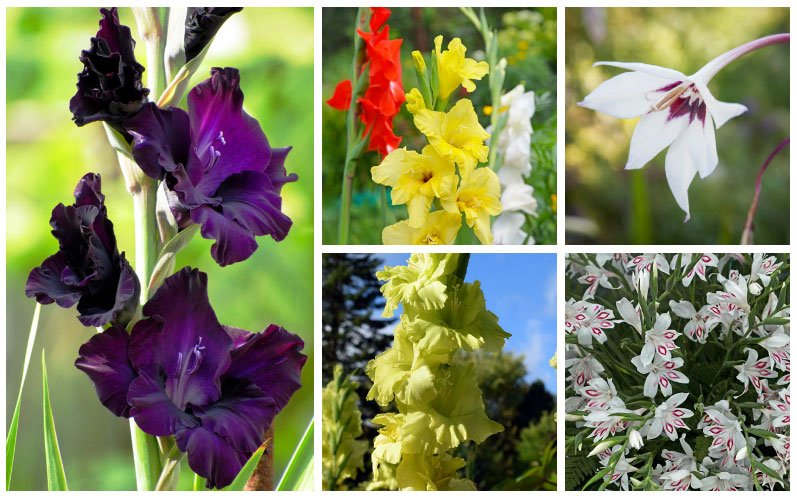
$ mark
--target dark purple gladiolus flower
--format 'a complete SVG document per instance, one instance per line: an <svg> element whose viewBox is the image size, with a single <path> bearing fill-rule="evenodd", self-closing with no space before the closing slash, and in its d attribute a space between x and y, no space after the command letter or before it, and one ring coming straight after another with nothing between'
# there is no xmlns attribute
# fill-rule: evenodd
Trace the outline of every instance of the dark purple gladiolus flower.
<svg viewBox="0 0 797 499"><path fill-rule="evenodd" d="M239 86L239 72L233 68L212 68L210 77L192 89L188 96L188 112L173 107L162 109L151 103L146 104L138 115L123 124L134 139L133 157L148 176L164 181L169 191L170 206L177 220L184 224L189 220L201 225L202 237L216 240L211 249L212 257L222 266L245 260L257 249L256 236L271 235L274 240L281 241L287 234L293 222L281 210L282 200L279 194L283 185L298 179L295 174L287 175L284 162L290 148L271 148L258 122L243 110L243 94Z"/></svg>
<svg viewBox="0 0 797 499"><path fill-rule="evenodd" d="M132 318L138 305L140 286L138 279L124 256L118 250L112 222L108 219L99 174L88 173L80 180L74 192L76 202L68 207L60 203L53 209L50 223L53 228L52 233L59 242L59 251L45 260L41 266L32 270L28 278L25 292L27 297L35 297L40 304L57 303L60 307L69 308L77 303L80 322L86 326L102 326L108 323L124 325Z"/></svg>
<svg viewBox="0 0 797 499"><path fill-rule="evenodd" d="M235 13L243 10L242 7L196 7L187 9L185 26L184 45L186 62L196 57L212 39L226 20Z"/></svg>
<svg viewBox="0 0 797 499"><path fill-rule="evenodd" d="M75 123L79 126L96 121L105 121L115 128L121 131L118 122L136 114L141 108L149 92L148 88L143 88L142 77L145 68L136 61L134 53L135 42L128 27L120 24L116 8L104 9L100 11L103 17L99 22L100 28L95 37L91 38L91 48L81 52L80 59L84 66L83 71L78 74L77 92L70 101L70 107Z"/></svg>
<svg viewBox="0 0 797 499"><path fill-rule="evenodd" d="M142 310L146 319L136 323L129 337L116 327L95 336L81 347L75 365L89 376L104 406L118 416L133 417L141 430L156 436L174 435L178 448L186 453L191 470L208 479L207 486L221 488L230 484L263 441L263 437L276 415L300 386L301 370L307 357L299 352L304 344L299 337L273 325L260 334L220 325L207 298L207 274L186 267L167 279Z"/></svg>

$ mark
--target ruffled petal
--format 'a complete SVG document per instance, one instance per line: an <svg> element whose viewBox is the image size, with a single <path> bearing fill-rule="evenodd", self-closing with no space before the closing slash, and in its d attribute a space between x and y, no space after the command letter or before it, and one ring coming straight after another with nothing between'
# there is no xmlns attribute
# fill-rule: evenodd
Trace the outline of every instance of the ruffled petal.
<svg viewBox="0 0 797 499"><path fill-rule="evenodd" d="M346 111L349 109L352 96L352 89L351 80L343 80L337 84L332 97L325 102L336 110Z"/></svg>
<svg viewBox="0 0 797 499"><path fill-rule="evenodd" d="M220 398L220 377L229 367L232 341L217 320L207 296L207 275L197 270L186 267L168 278L143 308L143 315L150 318L135 323L131 336L131 361L135 367L149 365L159 366L166 376L165 389L169 397L180 410L185 409L187 405L204 406Z"/></svg>
<svg viewBox="0 0 797 499"><path fill-rule="evenodd" d="M287 404L293 393L301 387L301 371L307 357L299 351L305 346L301 338L276 325L271 325L262 334L252 334L243 344L232 350L230 366L224 375L225 379L233 378L246 379L254 383L265 393L275 401L278 412Z"/></svg>
<svg viewBox="0 0 797 499"><path fill-rule="evenodd" d="M114 414L120 417L130 417L130 407L127 401L127 396L130 385L136 375L128 358L128 349L129 337L126 331L120 327L112 327L96 335L79 348L79 357L75 362L75 366L88 375L102 404Z"/></svg>
<svg viewBox="0 0 797 499"><path fill-rule="evenodd" d="M176 442L179 449L187 454L187 458L190 469L200 476L207 478L207 489L227 487L232 482L250 457L252 453L244 453L237 450L233 447L223 438L203 427L199 426L178 431L175 436Z"/></svg>
<svg viewBox="0 0 797 499"><path fill-rule="evenodd" d="M181 109L172 107L162 109L153 103L147 103L137 115L124 122L124 126L133 138L133 157L141 169L149 176L156 179L162 180L166 172L174 172L178 165L187 165L191 143L189 119L188 113Z"/></svg>
<svg viewBox="0 0 797 499"><path fill-rule="evenodd" d="M61 307L68 308L76 304L80 300L81 294L79 287L69 285L62 281L61 276L67 266L64 254L59 252L44 260L41 266L34 268L30 273L26 284L25 293L28 298L35 297L40 304L49 304L55 302Z"/></svg>

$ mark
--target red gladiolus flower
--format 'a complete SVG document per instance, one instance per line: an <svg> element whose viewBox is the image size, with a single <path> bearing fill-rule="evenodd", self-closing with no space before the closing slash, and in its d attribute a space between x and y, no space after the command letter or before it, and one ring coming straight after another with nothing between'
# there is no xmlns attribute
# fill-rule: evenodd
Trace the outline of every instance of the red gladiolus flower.
<svg viewBox="0 0 797 499"><path fill-rule="evenodd" d="M357 31L365 43L366 60L362 67L368 62L369 85L364 94L357 102L360 106L360 120L365 126L363 137L370 129L371 133L368 149L377 151L383 157L398 147L401 139L393 133L393 120L405 99L401 76L400 49L403 39L389 40L389 26L385 24L390 14L390 9L373 7L369 25L371 32ZM350 80L344 80L337 85L334 95L327 102L331 107L341 110L348 110L352 96L352 84Z"/></svg>

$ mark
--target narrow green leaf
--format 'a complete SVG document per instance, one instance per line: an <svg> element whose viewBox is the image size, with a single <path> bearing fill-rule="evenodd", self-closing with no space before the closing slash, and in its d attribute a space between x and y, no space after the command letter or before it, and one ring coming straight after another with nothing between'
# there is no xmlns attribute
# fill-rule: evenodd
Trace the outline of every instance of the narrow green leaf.
<svg viewBox="0 0 797 499"><path fill-rule="evenodd" d="M45 361L45 353L42 349L43 400L44 434L45 452L48 490L66 491L68 489L54 424L50 402Z"/></svg>
<svg viewBox="0 0 797 499"><path fill-rule="evenodd" d="M751 434L755 435L762 438L774 438L776 439L780 437L780 435L776 433L766 430L755 428L747 428L747 431Z"/></svg>
<svg viewBox="0 0 797 499"><path fill-rule="evenodd" d="M314 431L314 420L311 420L285 471L276 488L277 491L290 490L302 490L313 491L314 469L313 463L314 455L314 447L313 443Z"/></svg>
<svg viewBox="0 0 797 499"><path fill-rule="evenodd" d="M35 308L28 339L24 361L18 396L7 438L6 451L6 490L10 490L10 486L14 459L17 434L23 387L29 365L33 347L37 333L41 304L37 303Z"/></svg>
<svg viewBox="0 0 797 499"><path fill-rule="evenodd" d="M582 491L585 490L589 486L610 472L611 468L607 467L597 473L585 483L583 487L582 486Z"/></svg>
<svg viewBox="0 0 797 499"><path fill-rule="evenodd" d="M262 445L250 458L230 485L220 490L227 491L243 491L247 482L253 473L265 450L266 446Z"/></svg>
<svg viewBox="0 0 797 499"><path fill-rule="evenodd" d="M762 471L771 477L777 480L782 482L783 478L770 468L754 458L751 458L753 465L758 469Z"/></svg>

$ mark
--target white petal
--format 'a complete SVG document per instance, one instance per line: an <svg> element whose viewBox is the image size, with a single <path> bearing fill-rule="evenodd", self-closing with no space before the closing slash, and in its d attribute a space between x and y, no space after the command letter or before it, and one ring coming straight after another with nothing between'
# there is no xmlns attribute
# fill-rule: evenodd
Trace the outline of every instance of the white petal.
<svg viewBox="0 0 797 499"><path fill-rule="evenodd" d="M692 303L685 300L682 300L676 303L674 300L670 300L669 304L672 311L677 315L682 318L687 319L692 319L697 313Z"/></svg>
<svg viewBox="0 0 797 499"><path fill-rule="evenodd" d="M672 143L667 153L665 160L665 171L668 183L671 190L679 207L686 212L685 222L690 218L688 195L688 188L696 172L696 169L687 150L687 146L686 131Z"/></svg>
<svg viewBox="0 0 797 499"><path fill-rule="evenodd" d="M665 110L648 113L642 116L635 129L631 139L629 157L625 169L637 169L642 167L676 139L687 124L687 117L681 117L668 121L669 111Z"/></svg>
<svg viewBox="0 0 797 499"><path fill-rule="evenodd" d="M716 168L718 161L713 123L710 113L706 113L706 118L705 123L696 118L687 128L687 134L686 138L688 151L695 166L701 177L704 178L710 174Z"/></svg>
<svg viewBox="0 0 797 499"><path fill-rule="evenodd" d="M648 440L656 438L661 434L663 427L663 422L661 418L654 418L648 430L647 437Z"/></svg>
<svg viewBox="0 0 797 499"><path fill-rule="evenodd" d="M494 239L494 244L509 244L518 245L523 244L526 234L520 230L526 219L522 213L516 212L504 212L493 221L492 228Z"/></svg>
<svg viewBox="0 0 797 499"><path fill-rule="evenodd" d="M668 407L672 408L678 406L684 402L688 396L688 393L684 392L681 392L670 397L666 402Z"/></svg>
<svg viewBox="0 0 797 499"><path fill-rule="evenodd" d="M507 186L502 193L501 198L502 207L505 212L520 211L536 216L537 202L533 194L534 190L533 187L524 183L515 183Z"/></svg>
<svg viewBox="0 0 797 499"><path fill-rule="evenodd" d="M653 398L655 397L657 390L658 381L658 377L655 373L650 373L647 377L644 384L643 393L646 397Z"/></svg>
<svg viewBox="0 0 797 499"><path fill-rule="evenodd" d="M605 65L636 71L673 82L679 80L683 81L688 77L680 72L672 69L643 63L628 63L609 61L601 61L594 64L592 66Z"/></svg>
<svg viewBox="0 0 797 499"><path fill-rule="evenodd" d="M747 107L743 105L734 103L728 103L720 101L715 98L704 84L698 81L694 81L707 107L707 111L711 114L715 123L715 128L719 128L732 118L737 116L747 111Z"/></svg>
<svg viewBox="0 0 797 499"><path fill-rule="evenodd" d="M580 106L596 110L618 118L634 118L647 112L656 99L664 96L653 92L670 84L674 81L639 72L626 72L605 81L579 103Z"/></svg>

